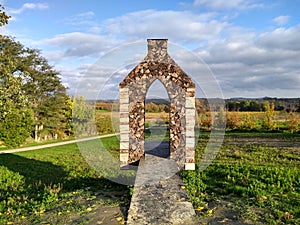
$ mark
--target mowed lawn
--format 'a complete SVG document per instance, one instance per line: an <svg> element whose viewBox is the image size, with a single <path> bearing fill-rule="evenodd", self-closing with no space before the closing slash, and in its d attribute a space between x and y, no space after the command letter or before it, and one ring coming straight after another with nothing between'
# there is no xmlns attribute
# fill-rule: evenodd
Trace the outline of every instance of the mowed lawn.
<svg viewBox="0 0 300 225"><path fill-rule="evenodd" d="M72 224L69 219L76 220L78 224L83 223L79 218L86 216L97 204L114 205L118 205L126 210L130 201L129 188L125 186L114 183L102 177L94 170L89 166L82 156L76 144L72 144L57 147L12 154L0 154L0 224ZM104 139L113 156L118 154L118 139L114 137ZM95 143L100 140L89 141Z"/></svg>
<svg viewBox="0 0 300 225"><path fill-rule="evenodd" d="M218 152L214 161L203 171L183 171L182 176L187 190L199 218L199 223L207 224L214 221L218 224L226 223L231 225L235 221L251 224L300 224L300 134L266 133L250 132L246 133L236 132L227 132L222 147ZM120 207L125 214L130 202L132 188L112 182L104 178L87 164L76 144L72 144L58 147L21 153L0 155L0 224L75 224L84 224L88 223L83 218L87 218L97 205L110 205ZM119 141L117 137L103 138L103 144L113 158L117 158L119 153ZM200 132L200 136L196 150L197 169L205 150L210 133ZM98 140L88 142L91 148ZM118 218L123 225L125 218Z"/></svg>

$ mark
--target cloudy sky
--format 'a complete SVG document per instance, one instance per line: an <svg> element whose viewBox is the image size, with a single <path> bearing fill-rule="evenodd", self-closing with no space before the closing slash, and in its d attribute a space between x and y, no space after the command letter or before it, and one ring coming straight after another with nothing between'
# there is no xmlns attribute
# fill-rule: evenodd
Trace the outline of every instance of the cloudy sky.
<svg viewBox="0 0 300 225"><path fill-rule="evenodd" d="M199 87L198 97L218 97L222 96L226 98L237 97L300 97L300 0L192 0L188 1L166 0L117 0L113 1L103 0L99 1L91 0L82 1L74 0L0 0L0 4L4 5L6 11L12 18L7 26L1 29L1 33L13 36L22 43L28 47L40 49L49 62L56 70L60 71L63 84L69 88L68 93L84 95L88 98L116 98L117 94L118 84L126 75L146 54L146 38L169 38L169 53L184 70L189 73ZM152 96L163 96L164 90L157 85L151 89Z"/></svg>

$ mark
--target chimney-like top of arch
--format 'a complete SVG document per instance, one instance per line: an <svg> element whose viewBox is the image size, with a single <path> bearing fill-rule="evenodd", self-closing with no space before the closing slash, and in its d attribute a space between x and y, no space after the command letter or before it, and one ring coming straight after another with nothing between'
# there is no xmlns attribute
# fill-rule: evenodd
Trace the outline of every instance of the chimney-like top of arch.
<svg viewBox="0 0 300 225"><path fill-rule="evenodd" d="M143 61L136 66L124 79L119 85L121 89L122 88L129 84L136 85L140 82L148 83L146 82L151 81L157 78L166 82L169 80L171 81L180 87L186 90L189 88L193 88L196 86L193 82L188 76L176 63L170 56L167 51L168 45L168 39L147 39L148 43L148 52L146 56ZM164 86L167 84L163 82Z"/></svg>
<svg viewBox="0 0 300 225"><path fill-rule="evenodd" d="M168 46L168 39L147 39L148 45L148 53L146 57L147 60L154 60L159 61L167 58L168 56L167 48Z"/></svg>

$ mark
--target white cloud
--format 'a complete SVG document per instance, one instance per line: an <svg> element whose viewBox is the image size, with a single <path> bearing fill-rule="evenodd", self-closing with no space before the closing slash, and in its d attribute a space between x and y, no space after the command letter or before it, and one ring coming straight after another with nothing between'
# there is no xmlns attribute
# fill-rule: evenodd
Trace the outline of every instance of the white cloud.
<svg viewBox="0 0 300 225"><path fill-rule="evenodd" d="M38 45L48 45L52 48L58 48L52 53L46 53L53 58L57 57L56 61L64 57L83 57L93 55L100 55L111 48L120 44L125 41L131 41L142 40L144 41L148 38L169 38L171 42L182 43L190 43L197 45L202 41L213 40L218 38L226 27L229 27L226 22L220 22L214 19L214 14L206 14L196 15L191 12L165 11L160 11L149 10L145 11L140 11L123 15L119 17L109 19L96 26L94 24L89 27L87 25L86 29L90 30L90 33L76 32L61 34L55 36L49 39L39 41ZM87 12L78 17L93 17L94 12Z"/></svg>
<svg viewBox="0 0 300 225"><path fill-rule="evenodd" d="M93 21L95 14L93 11L89 11L87 12L80 13L76 15L65 19L63 22L67 23L68 25L77 26L93 26L97 24Z"/></svg>
<svg viewBox="0 0 300 225"><path fill-rule="evenodd" d="M212 10L224 10L239 9L241 10L250 9L263 7L263 4L257 3L255 1L249 0L205 0L195 0L193 4L197 7L202 7L202 6Z"/></svg>
<svg viewBox="0 0 300 225"><path fill-rule="evenodd" d="M288 29L282 28L260 34L252 35L250 39L244 39L237 38L233 35L224 40L218 40L213 45L209 45L197 50L198 54L205 60L219 81L225 95L225 97L235 97L239 96L246 97L261 97L265 96L286 97L299 97L300 75L300 66L298 62L300 61L300 46L297 40L300 38L300 26L296 26Z"/></svg>
<svg viewBox="0 0 300 225"><path fill-rule="evenodd" d="M73 92L77 95L84 96L88 99L96 99L100 98L109 99L118 99L118 90L119 84L123 78L118 75L121 73L115 72L115 68L109 67L104 67L100 65L94 64L92 65L88 65L85 67L81 67L82 71L80 75L79 80L77 77L76 88ZM124 76L125 78L125 73Z"/></svg>
<svg viewBox="0 0 300 225"><path fill-rule="evenodd" d="M50 39L42 40L41 43L51 45L63 49L64 53L63 55L59 54L56 56L71 57L83 57L89 55L97 55L106 50L112 47L113 40L101 35L90 34L79 32L74 32L72 33L60 34Z"/></svg>
<svg viewBox="0 0 300 225"><path fill-rule="evenodd" d="M95 14L94 12L90 11L87 12L78 14L77 17L81 19L90 19L94 18Z"/></svg>
<svg viewBox="0 0 300 225"><path fill-rule="evenodd" d="M35 10L33 9L43 10L49 8L48 4L46 3L24 3L21 8L17 9L8 9L8 14L17 15L15 14L20 14L26 10Z"/></svg>
<svg viewBox="0 0 300 225"><path fill-rule="evenodd" d="M172 41L179 42L198 42L205 40L212 39L218 36L223 29L229 25L225 22L214 20L214 14L210 13L198 15L187 11L161 11L148 10L144 11L140 11L123 15L119 17L110 19L106 21L101 25L107 34L111 34L128 39L132 39L161 38L168 38Z"/></svg>
<svg viewBox="0 0 300 225"><path fill-rule="evenodd" d="M287 24L290 18L290 16L286 15L281 15L283 16L279 16L274 18L273 19L272 21L276 23L276 24L281 26Z"/></svg>
<svg viewBox="0 0 300 225"><path fill-rule="evenodd" d="M43 52L43 54L50 62L55 63L56 63L60 61L64 58L64 54L65 55L63 51L55 50L53 51L49 51Z"/></svg>
<svg viewBox="0 0 300 225"><path fill-rule="evenodd" d="M298 25L293 27L287 28L280 28L276 29L271 32L267 32L260 35L257 41L257 42L260 46L264 46L269 49L275 49L273 48L279 49L283 49L293 51L300 51L300 41L299 43L300 37L300 24Z"/></svg>
<svg viewBox="0 0 300 225"><path fill-rule="evenodd" d="M100 64L87 70L88 65L80 65L81 59L85 57L94 57L94 60L105 52L125 41L140 40L144 41L142 48L146 48L146 38L168 38L171 42L187 46L199 46L196 52L207 64L212 70L216 78L219 82L226 98L239 96L244 97L261 97L266 96L289 97L299 97L300 75L300 25L288 28L279 28L262 33L236 26L218 18L213 13L199 14L187 11L163 11L148 10L130 13L114 18L109 19L99 24L93 24L86 28L94 33L75 32L57 35L52 38L40 41L41 45L49 46L48 56L53 60L73 63L73 68L71 65L61 70L63 83L70 87L73 92L76 88L81 93L86 93L91 98L95 98L108 77L111 77L106 86L107 91L113 91L114 97L117 93L117 87L120 80L129 69L123 66L138 62L143 58L144 51L139 44L123 52L115 49L107 55L116 54L111 57L102 58ZM215 92L214 87L209 84L213 78L205 74L205 68L195 64L192 59L183 57L174 53L174 58L179 65L184 65L188 72L198 71L202 81L201 85L211 93ZM87 12L77 17L86 18L88 22L93 20L93 12ZM83 83L79 80L79 76L84 76ZM227 8L234 7L228 3ZM114 69L121 70L114 73ZM138 53L137 58L133 56ZM222 2L216 1L215 4Z"/></svg>

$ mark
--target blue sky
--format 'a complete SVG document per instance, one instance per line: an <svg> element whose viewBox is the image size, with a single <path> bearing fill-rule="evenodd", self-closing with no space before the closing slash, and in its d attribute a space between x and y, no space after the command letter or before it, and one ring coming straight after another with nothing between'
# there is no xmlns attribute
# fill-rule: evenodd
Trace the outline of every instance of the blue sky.
<svg viewBox="0 0 300 225"><path fill-rule="evenodd" d="M62 81L69 89L70 94L80 93L88 98L94 97L102 90L107 90L103 97L116 96L119 81L123 78L138 61L144 57L147 38L168 38L171 46L175 45L192 53L203 60L208 68L206 72L200 73L200 65L194 66L190 63L196 58L180 57L175 51L174 57L180 61L179 65L191 70L192 78L199 82L200 89L205 89L211 79L218 85L225 98L238 97L299 97L300 71L300 0L196 0L185 1L163 0L128 0L102 1L88 0L84 1L66 0L0 0L6 11L12 18L7 26L1 28L1 33L13 36L22 43L28 47L40 49L42 53L61 74ZM163 95L161 86L151 88L153 95L159 96ZM210 87L210 94L204 93L206 97L219 97L218 93L214 96L214 87ZM129 53L127 47L120 47L129 43L137 43L130 46L134 49ZM208 71L213 74L209 77L204 74ZM117 60L119 63L110 63Z"/></svg>

